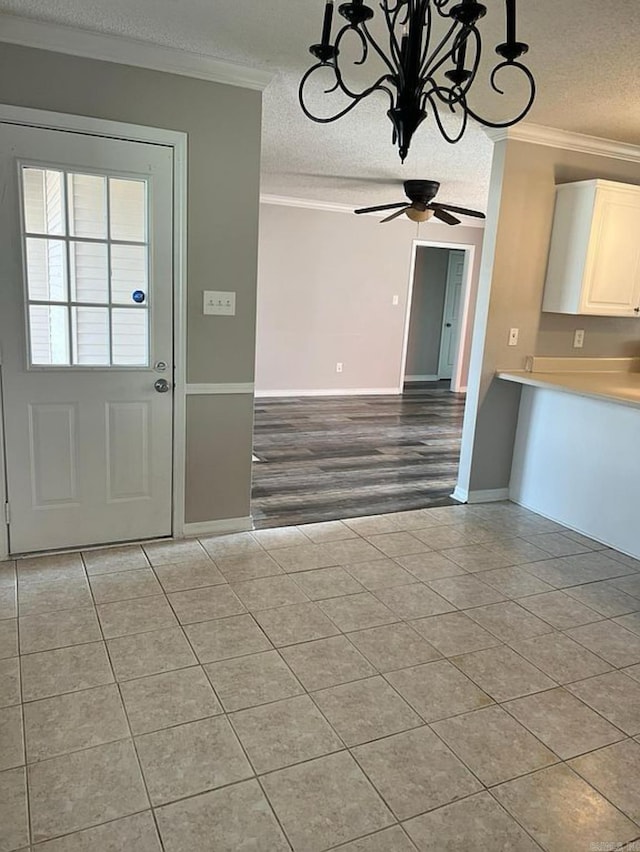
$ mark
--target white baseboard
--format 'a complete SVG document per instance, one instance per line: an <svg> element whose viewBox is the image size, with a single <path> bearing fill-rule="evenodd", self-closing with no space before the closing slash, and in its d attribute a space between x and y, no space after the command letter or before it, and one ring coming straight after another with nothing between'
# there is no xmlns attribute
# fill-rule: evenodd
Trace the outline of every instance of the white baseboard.
<svg viewBox="0 0 640 852"><path fill-rule="evenodd" d="M500 489L494 489L471 491L467 492L467 504L495 502L509 500L509 488L502 488Z"/></svg>
<svg viewBox="0 0 640 852"><path fill-rule="evenodd" d="M450 497L458 502L470 504L479 503L495 502L509 500L509 488L470 491L457 485Z"/></svg>
<svg viewBox="0 0 640 852"><path fill-rule="evenodd" d="M251 516L246 517L234 518L192 523L185 523L183 531L184 537L191 537L205 535L213 535L249 531L253 529L253 520Z"/></svg>
<svg viewBox="0 0 640 852"><path fill-rule="evenodd" d="M335 388L329 389L263 390L256 390L255 394L255 398L296 397L343 396L378 395L401 395L402 389L398 387L390 388Z"/></svg>
<svg viewBox="0 0 640 852"><path fill-rule="evenodd" d="M405 382L425 382L427 381L432 382L439 381L439 376L436 374L430 374L428 375L405 375Z"/></svg>

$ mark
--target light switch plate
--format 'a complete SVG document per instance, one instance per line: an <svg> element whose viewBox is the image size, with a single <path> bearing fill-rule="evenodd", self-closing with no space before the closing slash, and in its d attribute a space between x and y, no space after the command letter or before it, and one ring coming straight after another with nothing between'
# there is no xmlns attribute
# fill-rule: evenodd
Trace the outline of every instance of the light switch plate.
<svg viewBox="0 0 640 852"><path fill-rule="evenodd" d="M229 291L204 291L203 296L203 314L208 315L235 316L236 310L236 293Z"/></svg>

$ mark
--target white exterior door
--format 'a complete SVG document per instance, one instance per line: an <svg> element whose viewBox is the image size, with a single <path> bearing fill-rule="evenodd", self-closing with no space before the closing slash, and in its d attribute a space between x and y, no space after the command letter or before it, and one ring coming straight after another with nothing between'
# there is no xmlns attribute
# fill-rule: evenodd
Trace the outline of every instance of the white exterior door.
<svg viewBox="0 0 640 852"><path fill-rule="evenodd" d="M173 354L172 311L173 157L171 148L54 130L0 124L0 340L10 552L15 553L170 535L172 530L172 475ZM164 378L167 389L156 390L153 383Z"/></svg>
<svg viewBox="0 0 640 852"><path fill-rule="evenodd" d="M462 289L465 261L465 252L460 250L450 250L449 255L445 301L444 309L438 370L438 379L452 379L458 344Z"/></svg>

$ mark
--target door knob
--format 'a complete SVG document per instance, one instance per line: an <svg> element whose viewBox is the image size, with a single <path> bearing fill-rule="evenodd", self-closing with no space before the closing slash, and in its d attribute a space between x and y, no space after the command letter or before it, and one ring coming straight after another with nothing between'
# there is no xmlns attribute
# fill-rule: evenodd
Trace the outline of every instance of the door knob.
<svg viewBox="0 0 640 852"><path fill-rule="evenodd" d="M163 378L161 378L155 381L154 386L155 390L159 393L166 393L170 390L170 386L167 380Z"/></svg>
<svg viewBox="0 0 640 852"><path fill-rule="evenodd" d="M452 325L449 321L448 323L447 321L446 326L448 328L452 327Z"/></svg>

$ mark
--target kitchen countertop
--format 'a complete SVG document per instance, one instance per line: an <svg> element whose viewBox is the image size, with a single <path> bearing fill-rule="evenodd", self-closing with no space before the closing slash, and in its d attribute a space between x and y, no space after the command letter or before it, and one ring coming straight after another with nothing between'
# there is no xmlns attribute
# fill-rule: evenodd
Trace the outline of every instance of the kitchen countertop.
<svg viewBox="0 0 640 852"><path fill-rule="evenodd" d="M502 371L498 370L496 374L498 378L505 380L535 387L545 388L592 398L604 400L640 409L640 372L602 372L594 371L554 372Z"/></svg>

